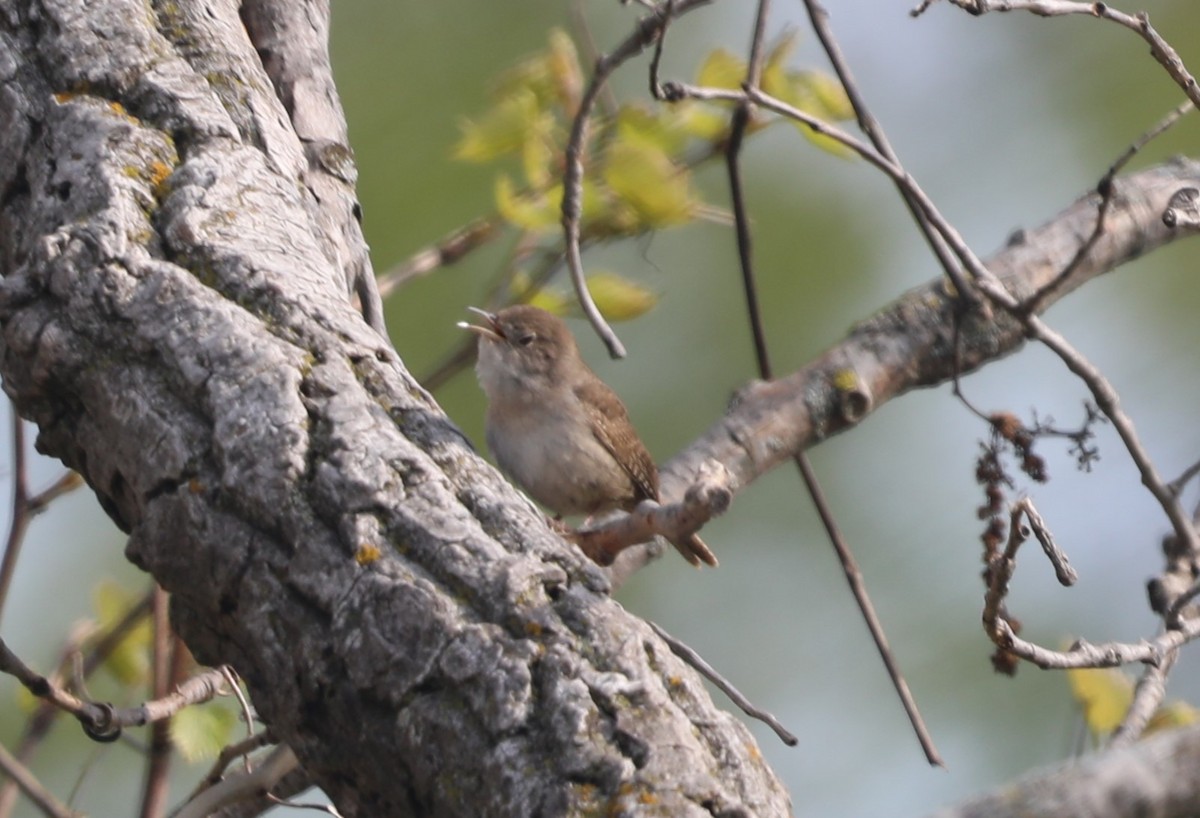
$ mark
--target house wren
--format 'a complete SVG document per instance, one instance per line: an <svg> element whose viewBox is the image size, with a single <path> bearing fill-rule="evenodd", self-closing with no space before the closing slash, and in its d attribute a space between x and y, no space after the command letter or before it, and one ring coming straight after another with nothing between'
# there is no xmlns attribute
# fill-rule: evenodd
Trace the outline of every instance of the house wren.
<svg viewBox="0 0 1200 818"><path fill-rule="evenodd" d="M620 398L584 363L572 334L559 318L534 306L517 305L494 314L473 308L483 319L483 325L458 324L479 335L476 375L488 400L485 437L499 467L539 503L557 515L594 514L614 509L632 510L644 499L659 501L658 469L634 428ZM716 565L716 557L694 533L674 545L690 563Z"/></svg>

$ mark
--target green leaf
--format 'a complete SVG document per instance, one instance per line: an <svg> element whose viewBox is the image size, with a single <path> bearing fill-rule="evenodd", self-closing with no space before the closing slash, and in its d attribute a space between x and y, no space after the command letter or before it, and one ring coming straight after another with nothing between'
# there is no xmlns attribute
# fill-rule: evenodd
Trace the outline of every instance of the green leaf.
<svg viewBox="0 0 1200 818"><path fill-rule="evenodd" d="M710 103L691 100L676 104L671 110L676 116L680 127L693 137L714 144L719 142L725 138L729 130L730 116L728 112Z"/></svg>
<svg viewBox="0 0 1200 818"><path fill-rule="evenodd" d="M461 123L462 136L452 151L453 158L462 161L483 163L504 155L519 152L528 140L545 138L554 126L553 119L541 109L537 95L528 89L519 89L503 97L477 121L465 120Z"/></svg>
<svg viewBox="0 0 1200 818"><path fill-rule="evenodd" d="M664 152L646 143L617 139L609 145L602 176L609 189L634 211L638 219L638 228L651 229L684 223L692 217L695 204L690 193L690 175L686 169L676 166Z"/></svg>
<svg viewBox="0 0 1200 818"><path fill-rule="evenodd" d="M118 642L101 667L111 673L122 685L132 685L144 682L150 676L152 629L148 615L127 631L127 635ZM110 632L139 600L139 595L127 591L109 579L97 584L93 590L93 606L96 613L97 627L93 638L100 638Z"/></svg>
<svg viewBox="0 0 1200 818"><path fill-rule="evenodd" d="M833 121L847 121L855 118L855 112L843 86L836 78L824 72L815 70L802 70L789 73L788 78L794 93L804 102L803 109L823 118Z"/></svg>
<svg viewBox="0 0 1200 818"><path fill-rule="evenodd" d="M1143 736L1166 730L1190 725L1200 721L1200 712L1194 706L1179 700L1171 700L1160 706L1151 717L1144 731Z"/></svg>
<svg viewBox="0 0 1200 818"><path fill-rule="evenodd" d="M32 713L42 700L29 691L24 685L17 685L15 693L18 708L23 715L28 715Z"/></svg>
<svg viewBox="0 0 1200 818"><path fill-rule="evenodd" d="M697 84L702 86L736 90L741 88L742 84L746 79L747 64L729 50L718 48L709 53L699 69L696 80Z"/></svg>
<svg viewBox="0 0 1200 818"><path fill-rule="evenodd" d="M573 116L578 109L583 87L583 76L579 64L577 50L569 35L561 29L555 28L550 31L550 47L546 56L549 74L553 81L559 104L567 115Z"/></svg>
<svg viewBox="0 0 1200 818"><path fill-rule="evenodd" d="M502 174L497 177L494 189L494 196L497 210L506 221L522 229L537 232L547 232L556 228L559 223L561 212L561 186L555 186L545 193L518 193L507 175Z"/></svg>
<svg viewBox="0 0 1200 818"><path fill-rule="evenodd" d="M665 153L670 156L677 156L682 153L690 137L688 130L682 125L677 107L663 108L653 111L639 105L624 105L618 111L616 132L619 138L632 143L644 143Z"/></svg>
<svg viewBox="0 0 1200 818"><path fill-rule="evenodd" d="M787 61L793 52L798 41L798 32L795 28L786 30L768 54L764 65L760 85L768 94L776 95L774 90L781 86L787 73Z"/></svg>
<svg viewBox="0 0 1200 818"><path fill-rule="evenodd" d="M1095 669L1091 668L1067 669L1067 676L1073 696L1082 707L1086 724L1093 736L1102 736L1111 733L1121 722L1132 703L1133 683L1123 672L1114 668Z"/></svg>
<svg viewBox="0 0 1200 818"><path fill-rule="evenodd" d="M531 294L529 290L532 283L528 274L523 271L516 271L510 280L508 289L513 299L518 299L558 316L564 316L568 311L572 298L558 291L543 287Z"/></svg>
<svg viewBox="0 0 1200 818"><path fill-rule="evenodd" d="M556 161L557 151L550 138L540 135L532 136L523 144L521 152L522 164L526 181L530 188L536 190L544 189L551 185L557 173Z"/></svg>
<svg viewBox="0 0 1200 818"><path fill-rule="evenodd" d="M533 294L526 303L538 307L558 316L562 316L567 314L573 301L572 297L558 291L542 288Z"/></svg>
<svg viewBox="0 0 1200 818"><path fill-rule="evenodd" d="M657 294L631 280L611 272L595 272L586 277L589 292L600 311L608 319L614 321L627 321L643 315L654 307L658 301Z"/></svg>
<svg viewBox="0 0 1200 818"><path fill-rule="evenodd" d="M230 741L237 723L237 715L231 703L221 700L214 700L203 704L186 707L174 715L170 721L170 735L173 745L187 761L192 762L214 759Z"/></svg>
<svg viewBox="0 0 1200 818"><path fill-rule="evenodd" d="M563 30L556 28L550 31L548 48L522 60L502 73L493 87L493 98L500 99L519 93L533 93L542 109L558 106L565 113L573 115L577 109L583 85L583 79L575 47L569 36Z"/></svg>
<svg viewBox="0 0 1200 818"><path fill-rule="evenodd" d="M768 92L790 105L827 122L831 122L853 117L853 109L840 84L834 78L817 71L792 71L785 74ZM843 158L852 158L856 156L850 149L828 136L818 133L806 124L794 119L789 119L811 143L826 151Z"/></svg>

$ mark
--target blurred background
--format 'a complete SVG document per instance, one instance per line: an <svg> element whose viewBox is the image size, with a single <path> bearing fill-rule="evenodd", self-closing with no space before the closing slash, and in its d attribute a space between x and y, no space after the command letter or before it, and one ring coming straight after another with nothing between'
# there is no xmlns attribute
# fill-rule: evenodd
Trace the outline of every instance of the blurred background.
<svg viewBox="0 0 1200 818"><path fill-rule="evenodd" d="M617 596L622 604L693 646L750 698L800 736L800 746L788 749L756 721L749 724L801 815L918 816L1071 754L1082 728L1064 676L1023 666L1015 679L993 675L979 618L983 595L974 462L987 430L943 388L903 396L855 429L812 450L811 458L858 559L889 637L949 768L926 766L795 471L785 467L752 485L704 534L722 561L719 570L693 571L672 553L636 577ZM1123 149L1183 98L1130 31L1086 17L1043 19L1020 13L973 18L943 3L912 20L906 0L828 0L834 30L870 105L907 167L980 255L988 256L1017 228L1037 226L1093 186ZM386 269L493 207L494 168L452 161L462 119L486 110L490 78L547 44L548 29L572 25L563 2L359 0L334 4L333 41L335 69L360 170L359 190L376 271ZM839 340L849 327L939 273L888 180L865 165L821 153L789 127L774 127L750 140L744 155L767 330L777 372L789 372ZM586 357L623 398L655 457L664 461L708 427L755 370L730 227L702 223L591 251L584 263L619 271L662 297L650 314L617 327L630 357L613 363L581 321L572 322ZM1161 568L1159 541L1168 528L1110 428L1099 429L1100 462L1081 475L1063 445L1040 443L1052 480L1032 495L1081 577L1075 589L1061 589L1035 546L1023 553L1009 605L1028 637L1054 648L1073 638L1136 640L1155 631L1143 583ZM1200 456L1200 430L1189 419L1199 398L1196 245L1179 243L1086 286L1049 312L1047 319L1108 375L1163 475L1172 478ZM92 609L93 587L104 578L138 593L146 579L122 561L122 540L90 497L80 491L35 522L5 613L3 636L28 663L49 668L64 634ZM488 248L403 289L386 302L391 336L410 370L420 377L438 365L458 339L465 305L483 302L503 248ZM1032 347L963 381L976 406L1078 425L1086 390L1046 351ZM94 815L129 815L142 764L128 750L85 745L74 725L62 724L34 767L52 789L65 796L86 768L77 803ZM670 30L664 77L691 80L705 54L717 46L745 55L754 4L724 2L693 13ZM1144 0L1140 6L1194 72L1200 67L1200 3ZM483 398L468 368L436 392L443 407L482 449ZM583 9L600 51L622 40L643 9L593 0ZM769 30L801 29L792 66L828 68L798 3L778 4ZM1200 130L1194 114L1134 161L1134 169L1198 150ZM1200 704L1200 662L1185 652L1168 695ZM647 57L622 68L613 85L621 99L646 98ZM697 176L705 200L727 208L723 168L714 164ZM0 706L0 739L8 745L21 726L20 709ZM34 490L54 479L61 467L41 460L31 468ZM177 769L180 796L206 765ZM0 699L16 702L15 685L5 677Z"/></svg>

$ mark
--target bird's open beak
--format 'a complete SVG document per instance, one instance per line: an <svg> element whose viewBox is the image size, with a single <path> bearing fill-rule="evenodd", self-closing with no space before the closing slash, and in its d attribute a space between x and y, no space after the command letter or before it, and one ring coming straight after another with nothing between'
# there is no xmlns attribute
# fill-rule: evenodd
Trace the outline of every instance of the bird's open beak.
<svg viewBox="0 0 1200 818"><path fill-rule="evenodd" d="M473 324L463 321L457 322L458 327L475 333L494 342L503 340L503 335L499 327L497 316L493 313L469 305L468 309L481 317L485 323L484 325Z"/></svg>

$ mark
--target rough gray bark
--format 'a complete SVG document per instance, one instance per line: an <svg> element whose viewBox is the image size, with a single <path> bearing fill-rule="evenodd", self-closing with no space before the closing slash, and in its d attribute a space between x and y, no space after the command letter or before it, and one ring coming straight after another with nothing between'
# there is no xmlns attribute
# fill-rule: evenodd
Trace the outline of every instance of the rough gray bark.
<svg viewBox="0 0 1200 818"><path fill-rule="evenodd" d="M1190 818L1197 814L1198 785L1196 772L1200 767L1200 727L1194 726L1151 737L1133 746L1096 754L1024 777L994 792L934 814L931 818L1029 818L1033 816L1052 816L1056 818L1104 818L1108 816L1154 816L1158 818Z"/></svg>
<svg viewBox="0 0 1200 818"><path fill-rule="evenodd" d="M259 711L346 815L555 815L635 812L646 804L666 814L785 815L789 800L740 722L715 708L698 680L649 629L608 597L605 575L549 533L538 514L481 460L349 302L346 281L361 282L365 259L347 198L350 162L324 51L325 4L265 3L237 3L45 0L0 8L0 185L2 370L6 392L39 428L38 447L78 470L129 537L127 554L171 591L174 623L201 661L232 663L246 679Z"/></svg>

